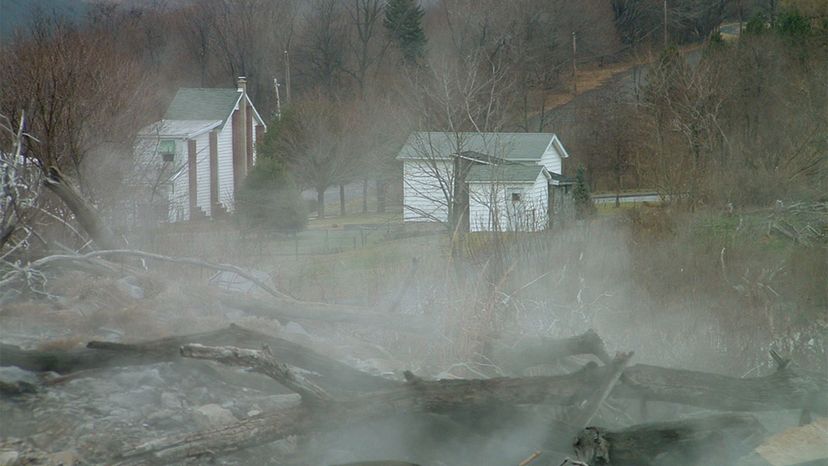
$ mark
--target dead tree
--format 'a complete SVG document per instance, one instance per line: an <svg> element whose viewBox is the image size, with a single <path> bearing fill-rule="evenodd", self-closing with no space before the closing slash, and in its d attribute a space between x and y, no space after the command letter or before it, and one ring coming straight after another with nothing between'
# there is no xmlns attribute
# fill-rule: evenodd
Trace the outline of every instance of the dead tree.
<svg viewBox="0 0 828 466"><path fill-rule="evenodd" d="M75 216L76 220L90 236L99 249L119 249L125 245L102 220L95 207L87 200L70 184L56 167L51 167L45 172L44 185L62 200Z"/></svg>

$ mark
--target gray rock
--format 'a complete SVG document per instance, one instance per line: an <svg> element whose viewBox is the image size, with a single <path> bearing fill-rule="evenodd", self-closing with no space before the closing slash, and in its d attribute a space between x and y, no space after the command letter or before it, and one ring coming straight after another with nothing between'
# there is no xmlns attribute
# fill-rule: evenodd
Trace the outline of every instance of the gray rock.
<svg viewBox="0 0 828 466"><path fill-rule="evenodd" d="M0 367L0 382L8 384L17 384L18 382L22 382L33 385L39 382L38 378L36 374L19 368L15 366L8 366L6 367Z"/></svg>
<svg viewBox="0 0 828 466"><path fill-rule="evenodd" d="M238 421L236 417L228 410L216 404L208 404L196 408L192 413L194 421L200 428L205 429L233 423Z"/></svg>

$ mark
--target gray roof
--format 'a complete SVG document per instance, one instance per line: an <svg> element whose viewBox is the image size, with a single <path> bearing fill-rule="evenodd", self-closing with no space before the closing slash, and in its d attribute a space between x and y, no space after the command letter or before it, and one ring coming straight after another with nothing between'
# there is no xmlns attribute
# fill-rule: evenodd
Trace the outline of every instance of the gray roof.
<svg viewBox="0 0 828 466"><path fill-rule="evenodd" d="M455 154L465 152L475 152L506 160L517 160L536 161L540 159L555 136L554 133L487 133L465 132L461 133L447 132L414 132L410 136L396 158L401 159L448 158Z"/></svg>
<svg viewBox="0 0 828 466"><path fill-rule="evenodd" d="M472 183L479 182L500 182L523 183L533 183L544 168L543 166L531 164L521 164L509 163L511 164L493 165L475 165L471 167L466 177L466 182Z"/></svg>
<svg viewBox="0 0 828 466"><path fill-rule="evenodd" d="M241 92L236 89L220 88L180 88L170 104L164 117L165 120L221 120L223 125L226 119L230 116L241 96Z"/></svg>

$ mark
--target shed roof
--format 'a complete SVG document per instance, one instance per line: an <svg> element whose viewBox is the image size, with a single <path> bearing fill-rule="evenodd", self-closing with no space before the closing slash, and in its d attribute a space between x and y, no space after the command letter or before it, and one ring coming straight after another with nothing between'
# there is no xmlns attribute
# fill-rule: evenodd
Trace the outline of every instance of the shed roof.
<svg viewBox="0 0 828 466"><path fill-rule="evenodd" d="M521 164L509 163L511 164L491 165L475 165L471 167L466 177L466 182L472 183L489 182L530 183L532 183L536 181L540 173L544 170L543 166L531 164Z"/></svg>
<svg viewBox="0 0 828 466"><path fill-rule="evenodd" d="M551 143L558 140L554 133L526 133L432 132L414 132L410 136L398 155L397 159L449 158L455 154L466 152L475 152L497 158L509 160L539 161ZM566 153L561 146L562 156L567 157Z"/></svg>

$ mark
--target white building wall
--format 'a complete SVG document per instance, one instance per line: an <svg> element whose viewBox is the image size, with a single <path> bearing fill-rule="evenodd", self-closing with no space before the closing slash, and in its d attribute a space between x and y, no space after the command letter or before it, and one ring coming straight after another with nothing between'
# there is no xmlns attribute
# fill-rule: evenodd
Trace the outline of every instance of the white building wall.
<svg viewBox="0 0 828 466"><path fill-rule="evenodd" d="M546 179L542 173L534 183L498 183L494 182L478 183L469 183L469 207L470 231L492 231L496 226L501 231L535 231L544 229L546 225L546 210L547 202ZM520 192L522 200L519 204L512 204L510 195L514 192Z"/></svg>
<svg viewBox="0 0 828 466"><path fill-rule="evenodd" d="M445 194L451 191L453 180L453 163L449 160L405 160L403 164L403 188L404 222L444 222L448 221L449 202L451 198Z"/></svg>
<svg viewBox="0 0 828 466"><path fill-rule="evenodd" d="M550 173L562 174L562 158L553 144L551 144L547 150L543 155L540 160L539 164L544 166Z"/></svg>

